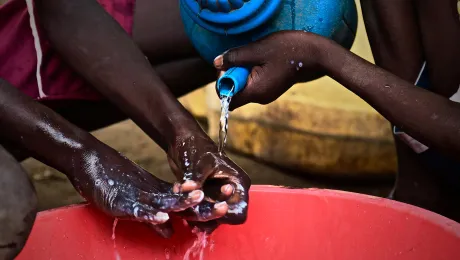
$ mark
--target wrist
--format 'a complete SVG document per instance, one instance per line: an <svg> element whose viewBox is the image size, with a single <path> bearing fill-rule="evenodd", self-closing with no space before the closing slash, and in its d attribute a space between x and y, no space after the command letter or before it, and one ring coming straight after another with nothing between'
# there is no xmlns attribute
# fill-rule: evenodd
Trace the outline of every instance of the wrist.
<svg viewBox="0 0 460 260"><path fill-rule="evenodd" d="M316 52L316 57L317 65L325 75L335 78L339 75L342 67L345 66L345 61L344 59L346 55L343 55L348 51L344 49L333 41L327 38L319 37L319 39L315 46Z"/></svg>
<svg viewBox="0 0 460 260"><path fill-rule="evenodd" d="M301 50L298 54L300 55L301 59L307 63L308 70L298 70L298 77L297 82L307 82L324 76L328 74L329 66L329 54L328 54L333 47L334 42L324 37L312 33L300 31L297 34L297 39L293 39L299 43L298 49Z"/></svg>
<svg viewBox="0 0 460 260"><path fill-rule="evenodd" d="M169 131L166 131L163 135L166 139L169 146L173 145L180 139L186 139L192 136L201 137L205 136L208 137L206 133L192 115L187 111L183 113L176 113L168 115L168 120L165 124L169 125L164 129L169 129Z"/></svg>

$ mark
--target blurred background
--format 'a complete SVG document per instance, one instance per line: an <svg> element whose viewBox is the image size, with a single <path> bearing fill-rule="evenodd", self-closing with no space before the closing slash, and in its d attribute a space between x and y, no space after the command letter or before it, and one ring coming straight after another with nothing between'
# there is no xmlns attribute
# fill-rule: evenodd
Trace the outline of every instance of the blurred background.
<svg viewBox="0 0 460 260"><path fill-rule="evenodd" d="M396 156L390 126L386 120L362 100L331 79L326 77L309 83L296 85L274 103L264 106L252 104L230 114L227 154L251 176L254 184L266 184L305 188L313 187L337 189L387 197L393 185L396 171ZM93 133L97 138L111 146L158 177L170 181L174 181L164 152L152 141L131 121L124 121ZM28 159L22 163L33 181L39 197L40 211L83 201L63 174L32 159ZM212 83L180 99L181 103L192 113L213 138L217 140L220 111L220 104ZM369 61L373 60L360 12L357 36L352 51ZM0 5L7 1L0 0ZM357 6L360 11L359 0Z"/></svg>

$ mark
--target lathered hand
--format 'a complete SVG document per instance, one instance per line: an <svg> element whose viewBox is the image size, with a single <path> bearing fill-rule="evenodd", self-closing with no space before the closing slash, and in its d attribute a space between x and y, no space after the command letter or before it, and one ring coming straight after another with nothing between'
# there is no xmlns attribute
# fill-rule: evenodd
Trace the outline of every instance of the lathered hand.
<svg viewBox="0 0 460 260"><path fill-rule="evenodd" d="M83 152L81 158L77 161L70 162L78 169L70 178L73 184L81 193L86 199L108 214L117 218L133 220L155 225L155 229L163 236L169 236L170 232L170 226L166 225L157 225L167 222L169 218L168 213L182 211L190 207L196 206L204 199L204 193L200 190L190 190L186 192L181 191L180 183L171 184L161 180L152 175L111 148L101 145L100 149Z"/></svg>
<svg viewBox="0 0 460 260"><path fill-rule="evenodd" d="M212 231L217 225L217 223L240 224L244 223L247 217L248 201L249 200L248 191L251 184L249 176L223 153L219 153L216 145L208 136L196 134L177 138L175 144L171 146L168 153L170 165L177 178L183 181L182 188L186 191L197 189L203 189L205 193L205 198L203 202L185 211L179 214L192 222L192 224L196 225L205 230ZM205 223L195 223L197 222L207 222Z"/></svg>

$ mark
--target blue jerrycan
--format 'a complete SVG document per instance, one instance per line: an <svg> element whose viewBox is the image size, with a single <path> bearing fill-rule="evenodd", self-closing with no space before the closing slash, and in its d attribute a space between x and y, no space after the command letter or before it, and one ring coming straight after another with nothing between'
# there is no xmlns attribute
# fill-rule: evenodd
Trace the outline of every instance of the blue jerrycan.
<svg viewBox="0 0 460 260"><path fill-rule="evenodd" d="M357 12L354 0L179 0L181 16L188 36L199 53L207 62L212 63L215 57L229 49L250 43L277 31L286 30L301 30L317 34L331 39L349 50L354 42L357 25ZM233 67L217 80L216 89L220 96L232 96L244 88L251 68Z"/></svg>

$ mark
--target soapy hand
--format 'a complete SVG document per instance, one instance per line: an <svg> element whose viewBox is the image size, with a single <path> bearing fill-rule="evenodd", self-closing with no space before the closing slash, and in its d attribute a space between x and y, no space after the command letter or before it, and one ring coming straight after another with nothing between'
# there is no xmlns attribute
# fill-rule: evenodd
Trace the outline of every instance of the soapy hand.
<svg viewBox="0 0 460 260"><path fill-rule="evenodd" d="M112 149L101 145L99 149L84 152L70 163L75 166L75 172L68 177L77 190L91 203L106 213L116 218L138 221L146 223L153 227L161 235L167 237L173 233L171 227L168 222L170 213L184 210L200 203L204 197L203 191L190 189L186 192L180 192L183 188L177 183L173 185L157 178L120 154Z"/></svg>
<svg viewBox="0 0 460 260"><path fill-rule="evenodd" d="M248 103L252 103L267 104L273 102L293 85L299 82L304 82L324 75L318 61L321 48L321 43L325 38L314 34L301 31L284 31L274 33L258 41L239 48L231 49L219 56L214 61L214 66L223 73L227 69L238 66L241 67L253 67L245 88L234 96L230 105L230 109L233 110Z"/></svg>
<svg viewBox="0 0 460 260"><path fill-rule="evenodd" d="M203 189L205 194L205 198L202 203L177 214L190 221L189 223L209 232L216 228L219 223L236 224L241 224L245 222L247 214L249 194L248 193L251 182L249 176L223 153L219 153L216 145L207 135L190 135L176 138L176 143L171 146L168 152L168 157L171 168L178 179L183 181L182 187L182 191L188 191L196 189Z"/></svg>

